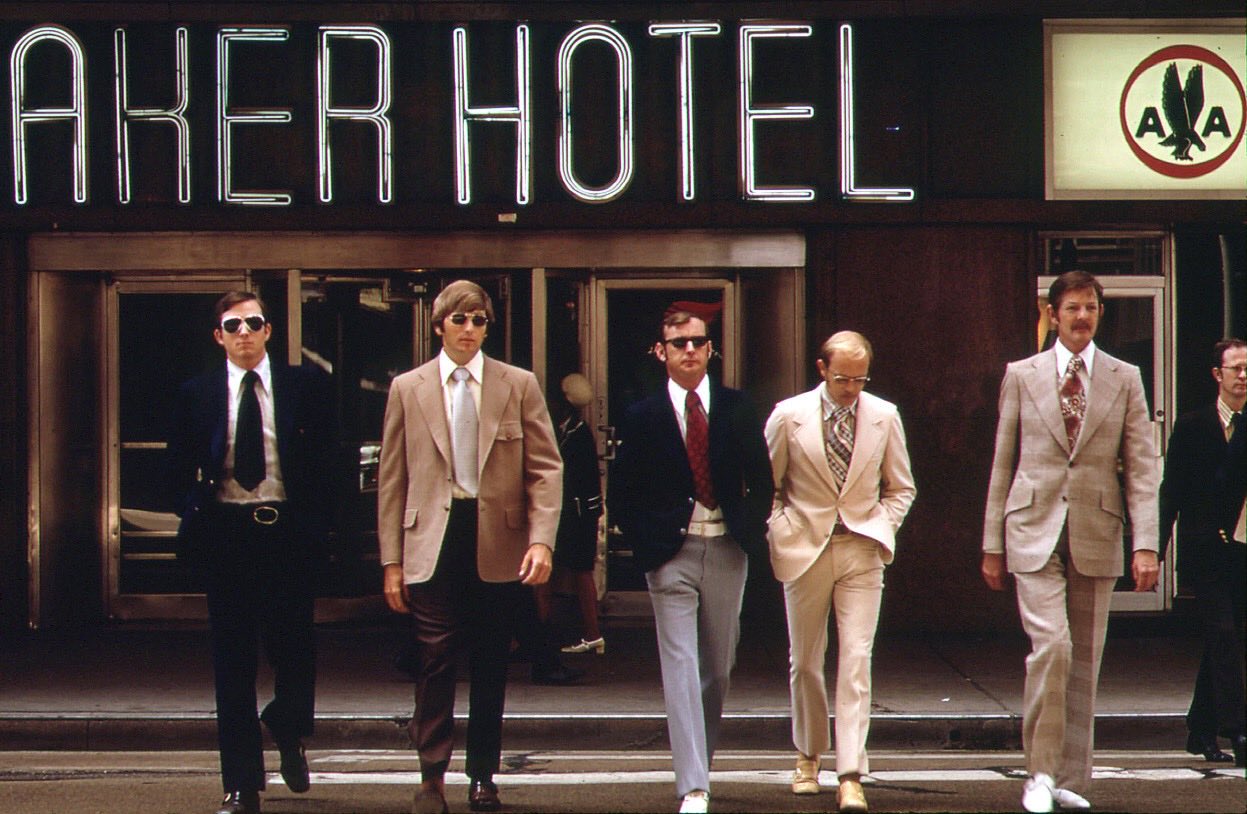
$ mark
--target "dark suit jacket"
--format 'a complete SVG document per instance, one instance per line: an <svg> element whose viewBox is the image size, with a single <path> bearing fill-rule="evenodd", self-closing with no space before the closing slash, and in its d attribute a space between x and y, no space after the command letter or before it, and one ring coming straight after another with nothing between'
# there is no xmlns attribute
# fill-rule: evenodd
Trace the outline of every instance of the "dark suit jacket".
<svg viewBox="0 0 1247 814"><path fill-rule="evenodd" d="M331 476L335 434L329 406L327 377L318 369L309 366L293 367L270 361L279 458L289 507L297 534L307 541L313 555L320 552L333 516L334 481ZM167 482L174 511L182 518L179 530L179 557L193 564L200 564L211 545L211 529L202 528L203 509L214 501L223 474L227 443L228 389L226 366L223 359L219 366L181 385L171 419L167 457L168 471Z"/></svg>
<svg viewBox="0 0 1247 814"><path fill-rule="evenodd" d="M636 563L644 571L654 570L672 558L682 546L694 505L693 479L685 444L665 385L660 391L630 407L620 425L619 444L610 472L608 506L610 521L618 526L632 549ZM709 416L710 469L716 497L722 507L729 533L749 554L764 555L766 550L765 530L774 488L768 452L760 423L745 393L712 383Z"/></svg>
<svg viewBox="0 0 1247 814"><path fill-rule="evenodd" d="M1183 415L1176 422L1169 442L1160 494L1161 557L1163 556L1176 518L1178 547L1177 569L1195 578L1214 575L1222 562L1222 531L1232 533L1244 500L1244 464L1241 443L1236 446L1236 459L1232 461L1215 404Z"/></svg>

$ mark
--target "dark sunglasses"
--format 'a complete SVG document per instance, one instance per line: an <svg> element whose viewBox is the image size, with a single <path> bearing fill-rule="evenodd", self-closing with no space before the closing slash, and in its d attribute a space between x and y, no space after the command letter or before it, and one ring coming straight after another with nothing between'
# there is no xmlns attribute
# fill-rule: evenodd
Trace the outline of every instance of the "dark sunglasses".
<svg viewBox="0 0 1247 814"><path fill-rule="evenodd" d="M489 319L485 316L481 315L471 315L460 313L453 313L448 318L452 324L459 326L463 325L470 319L474 327L484 327L489 323Z"/></svg>
<svg viewBox="0 0 1247 814"><path fill-rule="evenodd" d="M221 328L227 333L232 334L237 333L241 328L244 322L250 332L257 333L261 331L267 322L265 317L261 315L252 315L245 317L230 317L223 320L220 324Z"/></svg>
<svg viewBox="0 0 1247 814"><path fill-rule="evenodd" d="M673 349L682 349L686 350L690 342L694 348L699 350L704 347L710 342L710 337L704 336L675 337L663 340L663 344L671 345Z"/></svg>

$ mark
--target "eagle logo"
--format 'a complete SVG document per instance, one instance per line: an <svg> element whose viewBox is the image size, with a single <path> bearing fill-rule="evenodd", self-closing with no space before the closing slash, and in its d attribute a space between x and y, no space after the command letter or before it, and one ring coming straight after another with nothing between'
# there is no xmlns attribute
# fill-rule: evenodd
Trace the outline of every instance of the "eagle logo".
<svg viewBox="0 0 1247 814"><path fill-rule="evenodd" d="M1192 145L1197 146L1201 152L1206 151L1206 145L1196 130L1195 125L1204 107L1203 65L1196 64L1188 71L1184 85L1180 85L1177 64L1171 62L1164 71L1161 99L1163 113L1170 130L1170 135L1160 142L1161 146L1173 148L1172 157L1180 161L1192 161L1190 153Z"/></svg>

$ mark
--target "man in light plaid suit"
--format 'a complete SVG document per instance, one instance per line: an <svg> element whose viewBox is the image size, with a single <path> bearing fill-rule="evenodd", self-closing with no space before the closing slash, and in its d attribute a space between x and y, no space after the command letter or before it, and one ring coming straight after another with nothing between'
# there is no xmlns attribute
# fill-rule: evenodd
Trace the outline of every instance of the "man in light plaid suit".
<svg viewBox="0 0 1247 814"><path fill-rule="evenodd" d="M1148 409L1138 368L1097 349L1093 341L1104 307L1102 285L1087 272L1069 271L1056 278L1049 290L1048 315L1058 334L1053 348L1008 365L1001 387L994 459L987 498L982 547L982 575L992 590L1004 590L1006 564L1016 583L1019 612L1033 649L1026 661L1023 736L1028 775L1021 803L1027 811L1090 807L1082 795L1090 781L1095 695L1113 585L1124 569L1122 537L1125 518L1129 516L1132 533L1132 571L1136 591L1154 590L1158 572L1158 467Z"/></svg>

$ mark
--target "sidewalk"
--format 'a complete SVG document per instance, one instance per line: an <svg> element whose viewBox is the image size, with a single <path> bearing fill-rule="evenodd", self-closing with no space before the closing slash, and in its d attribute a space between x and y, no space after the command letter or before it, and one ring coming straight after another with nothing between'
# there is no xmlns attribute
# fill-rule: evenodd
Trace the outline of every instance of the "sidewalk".
<svg viewBox="0 0 1247 814"><path fill-rule="evenodd" d="M211 665L206 630L139 629L112 625L81 633L18 633L0 637L0 750L215 749ZM872 745L878 748L1020 748L1021 700L1026 640L1021 635L880 637L875 646ZM667 747L655 634L646 622L606 623L607 654L564 656L566 664L587 669L585 680L570 688L532 685L527 664L512 664L506 714L506 748L642 749ZM406 725L412 706L412 683L391 663L406 630L398 623L319 626L316 748L408 748ZM1198 638L1110 627L1097 704L1097 747L1181 749L1185 742L1184 719L1201 650ZM722 748L784 749L790 746L786 638L778 631L745 630L724 721ZM461 678L456 716L465 719L467 686ZM271 686L270 675L262 670L261 705ZM829 672L834 673L834 653L829 656Z"/></svg>

